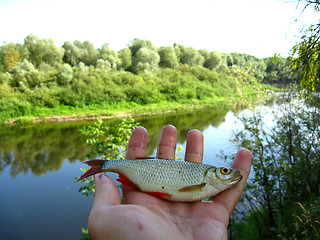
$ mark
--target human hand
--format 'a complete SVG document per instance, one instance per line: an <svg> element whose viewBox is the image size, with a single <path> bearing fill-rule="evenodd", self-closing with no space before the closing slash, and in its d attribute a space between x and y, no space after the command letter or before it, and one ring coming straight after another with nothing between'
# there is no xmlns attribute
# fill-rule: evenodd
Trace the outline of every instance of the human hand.
<svg viewBox="0 0 320 240"><path fill-rule="evenodd" d="M88 229L91 236L94 240L111 239L123 240L132 239L146 240L155 239L199 239L203 240L208 239L227 239L227 228L230 216L233 210L240 198L250 171L252 155L250 151L243 149L238 152L232 165L232 168L240 170L243 179L234 186L220 193L213 198L213 202L200 202L202 201L188 203L170 202L144 193L133 187L123 185L123 204L121 204L121 199L120 194L116 185L111 178L103 174L97 174L95 177L95 197L93 207L91 211L88 223ZM171 125L163 127L157 152L157 158L174 159L176 147L177 132L175 128ZM143 128L136 128L132 133L128 144L126 156L127 159L134 159L140 157L144 157L148 137L147 130ZM195 162L202 162L203 152L203 136L201 132L197 130L192 130L188 133L185 160Z"/></svg>

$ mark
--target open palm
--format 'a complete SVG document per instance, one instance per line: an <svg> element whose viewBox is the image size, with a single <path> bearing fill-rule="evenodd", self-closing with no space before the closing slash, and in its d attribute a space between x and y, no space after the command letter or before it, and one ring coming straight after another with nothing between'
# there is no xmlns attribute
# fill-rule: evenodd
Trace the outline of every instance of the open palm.
<svg viewBox="0 0 320 240"><path fill-rule="evenodd" d="M250 171L251 161L252 156L249 150L243 149L237 153L232 168L240 170L243 180L231 188L215 196L212 202L200 202L186 203L172 202L160 199L144 193L133 187L123 186L123 190L124 204L121 204L121 198L117 187L114 182L110 178L103 174L95 175L96 190L94 204L89 218L88 227L90 235L94 239L176 239L227 239L227 228L230 215L240 198L248 176ZM158 158L174 159L176 146L177 130L172 126L165 126L162 130L157 153ZM138 128L133 131L128 144L126 159L133 159L139 157L144 157L147 143L147 131L143 128ZM203 134L197 130L191 130L188 134L185 161L202 162L203 150Z"/></svg>

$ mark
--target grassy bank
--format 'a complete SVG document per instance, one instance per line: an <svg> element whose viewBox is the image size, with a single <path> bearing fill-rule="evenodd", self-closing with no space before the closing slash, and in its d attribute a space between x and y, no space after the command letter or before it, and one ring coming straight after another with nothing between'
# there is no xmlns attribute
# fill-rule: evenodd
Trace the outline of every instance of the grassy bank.
<svg viewBox="0 0 320 240"><path fill-rule="evenodd" d="M233 68L227 72L221 73L200 67L184 67L176 70L170 69L160 69L156 75L144 74L133 74L129 72L115 72L101 71L89 67L86 72L80 74L76 66L73 71L78 73L68 83L60 84L57 80L60 74L55 71L51 72L36 72L25 80L28 85L20 81L18 85L14 87L13 83L18 80L18 76L4 74L0 76L0 91L4 94L0 95L0 123L52 121L67 121L85 119L93 119L97 117L110 118L131 115L153 114L177 111L191 111L197 109L219 105L231 106L236 105L246 105L271 87L260 84L249 71ZM36 81L31 86L30 81Z"/></svg>
<svg viewBox="0 0 320 240"><path fill-rule="evenodd" d="M79 108L64 106L52 109L43 107L42 108L36 107L32 110L33 114L10 119L4 122L8 124L19 123L25 123L32 122L36 123L41 122L55 122L70 121L89 120L93 120L98 118L107 119L120 117L133 116L147 115L162 114L174 112L199 110L200 109L214 107L219 105L228 106L228 99L210 99L202 101L198 100L193 100L182 102L165 102L143 105L132 102L122 102L115 104L99 104L91 105Z"/></svg>
<svg viewBox="0 0 320 240"><path fill-rule="evenodd" d="M19 117L7 118L2 118L2 123L9 124L34 122L32 123L47 122L80 121L81 120L93 120L98 118L107 119L120 117L133 116L150 115L163 114L182 111L187 112L208 108L223 107L232 109L236 109L256 104L266 98L267 96L265 91L258 92L252 88L247 94L246 97L237 96L233 97L207 98L202 100L194 99L189 100L187 99L173 102L163 101L158 103L140 104L133 102L122 102L111 104L109 103L93 104L81 107L76 107L61 105L54 108L35 106L30 106L28 113ZM263 88L270 89L273 87L265 86Z"/></svg>

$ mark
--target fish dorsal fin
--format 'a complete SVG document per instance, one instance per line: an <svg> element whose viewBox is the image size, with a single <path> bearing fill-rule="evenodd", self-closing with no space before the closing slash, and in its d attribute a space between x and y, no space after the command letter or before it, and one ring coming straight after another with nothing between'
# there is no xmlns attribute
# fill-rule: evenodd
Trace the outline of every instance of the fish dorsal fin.
<svg viewBox="0 0 320 240"><path fill-rule="evenodd" d="M184 192L190 192L197 191L201 191L203 187L204 187L208 184L204 183L202 183L198 185L187 186L180 189L177 191Z"/></svg>
<svg viewBox="0 0 320 240"><path fill-rule="evenodd" d="M157 159L154 157L137 157L133 159L141 160L152 159Z"/></svg>

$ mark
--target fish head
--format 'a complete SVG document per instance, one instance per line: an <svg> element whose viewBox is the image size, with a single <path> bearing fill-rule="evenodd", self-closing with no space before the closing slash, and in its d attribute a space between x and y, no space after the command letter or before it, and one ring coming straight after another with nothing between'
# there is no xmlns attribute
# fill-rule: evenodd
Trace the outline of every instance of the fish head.
<svg viewBox="0 0 320 240"><path fill-rule="evenodd" d="M221 185L221 188L228 187L232 186L238 182L243 178L239 170L223 167L213 167L208 169L205 175L205 179L207 183L217 186Z"/></svg>

